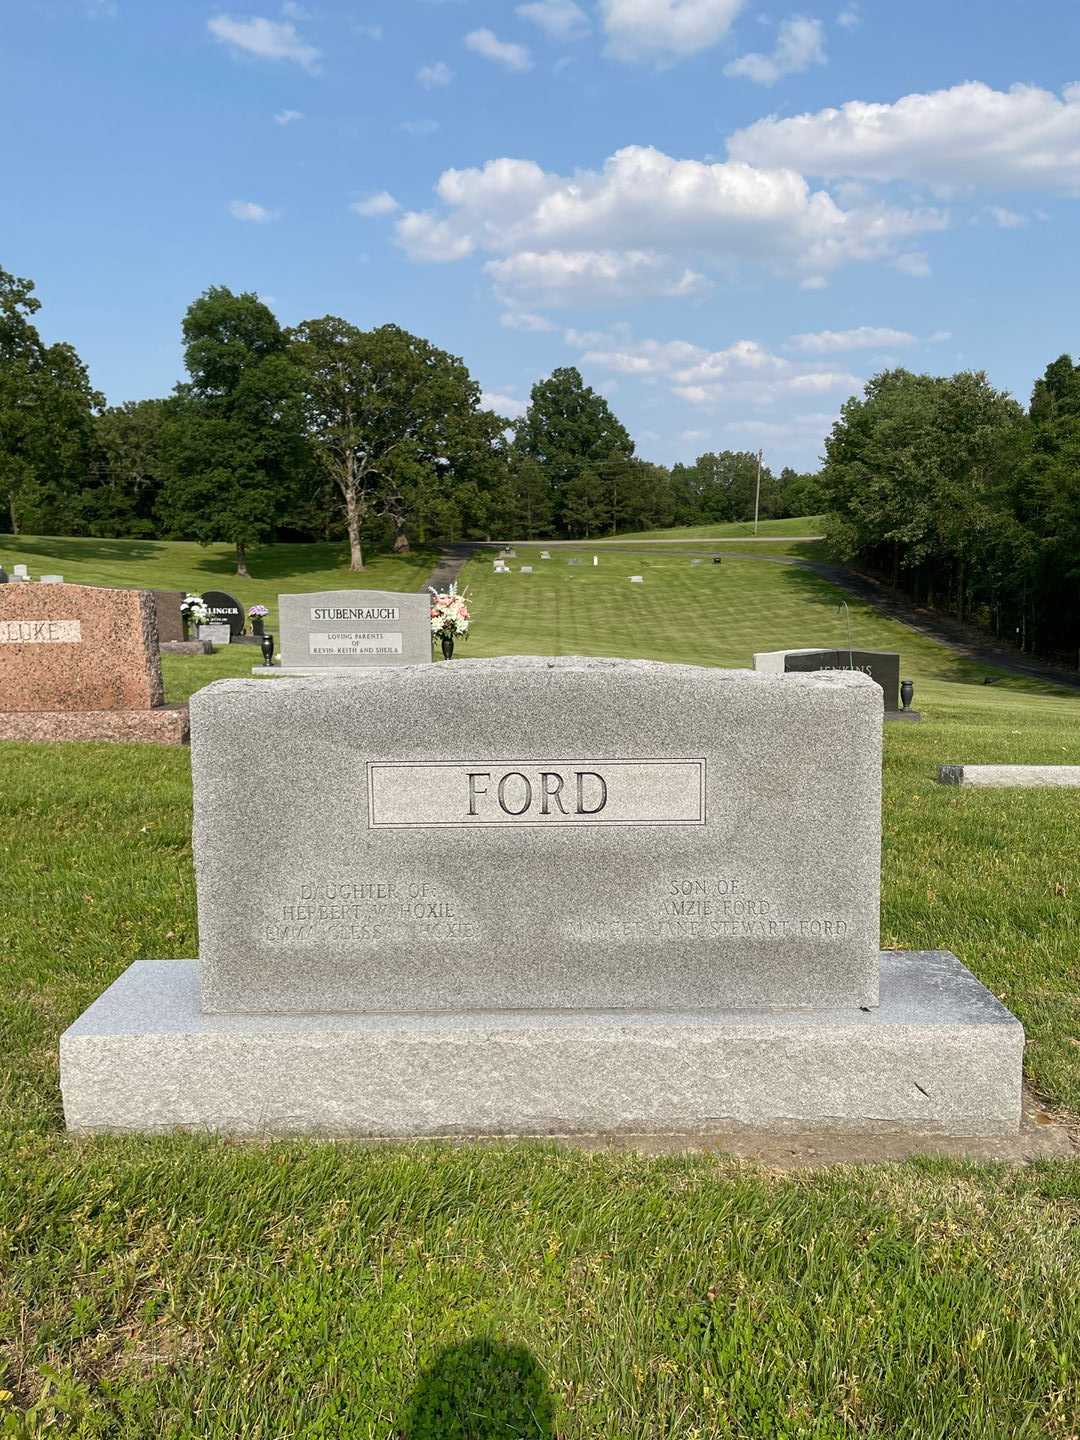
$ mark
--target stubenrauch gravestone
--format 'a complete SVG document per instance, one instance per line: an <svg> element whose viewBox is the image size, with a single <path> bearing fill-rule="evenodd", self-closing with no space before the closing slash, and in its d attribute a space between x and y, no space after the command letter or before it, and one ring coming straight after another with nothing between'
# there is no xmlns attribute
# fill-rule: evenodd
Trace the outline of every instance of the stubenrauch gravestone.
<svg viewBox="0 0 1080 1440"><path fill-rule="evenodd" d="M412 665L431 661L430 598L427 594L343 590L279 596L280 666L255 668L255 674L327 674Z"/></svg>
<svg viewBox="0 0 1080 1440"><path fill-rule="evenodd" d="M357 683L299 677L275 685L223 680L193 697L194 841L201 961L138 962L62 1037L61 1064L66 1118L74 1130L205 1128L231 1133L310 1132L386 1135L814 1128L995 1135L1018 1128L1023 1030L952 955L879 953L881 689L860 672L775 676L628 660L505 658L365 671ZM244 761L257 744L261 783L253 787Z"/></svg>

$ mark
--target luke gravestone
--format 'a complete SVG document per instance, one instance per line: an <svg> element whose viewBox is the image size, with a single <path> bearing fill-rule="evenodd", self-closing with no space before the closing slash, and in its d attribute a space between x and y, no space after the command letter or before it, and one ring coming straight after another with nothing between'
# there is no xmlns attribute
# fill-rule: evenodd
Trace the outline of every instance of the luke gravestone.
<svg viewBox="0 0 1080 1440"><path fill-rule="evenodd" d="M426 594L377 591L343 590L279 596L280 648L281 665L277 667L256 667L254 674L338 674L430 662L432 657L430 599Z"/></svg>
<svg viewBox="0 0 1080 1440"><path fill-rule="evenodd" d="M12 585L0 589L0 740L138 740L170 744L182 743L187 737L187 708L164 706L154 604L152 593L68 584Z"/></svg>
<svg viewBox="0 0 1080 1440"><path fill-rule="evenodd" d="M354 680L219 681L193 697L194 849L202 962L136 962L61 1039L61 1079L67 1123L74 1130L200 1128L232 1133L311 1132L381 1135L689 1131L740 1127L991 1134L1015 1132L1020 1114L1021 1026L950 954L879 954L881 689L861 673L778 676L626 660L518 657L365 672ZM260 785L249 783L252 746L260 756Z"/></svg>

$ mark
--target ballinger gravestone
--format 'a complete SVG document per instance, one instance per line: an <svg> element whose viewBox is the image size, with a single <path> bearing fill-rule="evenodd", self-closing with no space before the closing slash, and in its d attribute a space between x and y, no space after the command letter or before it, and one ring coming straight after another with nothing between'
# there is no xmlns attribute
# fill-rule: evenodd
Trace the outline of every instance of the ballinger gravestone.
<svg viewBox="0 0 1080 1440"><path fill-rule="evenodd" d="M106 740L180 744L187 738L187 709L164 706L153 593L68 584L11 584L0 589L0 740Z"/></svg>
<svg viewBox="0 0 1080 1440"><path fill-rule="evenodd" d="M233 637L242 635L245 627L245 610L237 599L226 592L211 591L203 591L202 599L211 624L227 624Z"/></svg>
<svg viewBox="0 0 1080 1440"><path fill-rule="evenodd" d="M195 1128L238 1134L307 1132L389 1135L828 1129L969 1135L1013 1133L1019 1127L1022 1028L951 954L879 952L881 689L860 673L777 676L626 660L505 658L367 671L356 680L219 681L193 697L194 854L202 961L137 961L61 1039L61 1079L67 1123L75 1131ZM253 746L260 757L259 784L250 783Z"/></svg>
<svg viewBox="0 0 1080 1440"><path fill-rule="evenodd" d="M431 662L432 656L430 597L422 593L343 590L279 596L280 666L254 668L254 675L339 674Z"/></svg>

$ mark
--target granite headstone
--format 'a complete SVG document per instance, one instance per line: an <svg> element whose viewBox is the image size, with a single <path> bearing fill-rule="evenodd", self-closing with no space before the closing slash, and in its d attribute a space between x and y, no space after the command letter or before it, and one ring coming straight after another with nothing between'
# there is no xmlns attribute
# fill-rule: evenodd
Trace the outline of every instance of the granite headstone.
<svg viewBox="0 0 1080 1440"><path fill-rule="evenodd" d="M0 591L0 739L47 740L144 740L156 743L181 743L187 736L187 709L165 707L152 593L55 583L48 585L11 584Z"/></svg>
<svg viewBox="0 0 1080 1440"><path fill-rule="evenodd" d="M364 590L340 590L279 596L280 664L278 673L345 673L431 662L432 655L430 598L427 594Z"/></svg>
<svg viewBox="0 0 1080 1440"><path fill-rule="evenodd" d="M137 961L61 1038L61 1085L67 1122L74 1131L198 1129L240 1134L319 1132L388 1135L828 1129L969 1135L1016 1133L1024 1032L1010 1014L947 952L878 955L882 691L860 672L780 676L621 660L527 657L364 671L358 680L220 681L193 697L194 848L202 961ZM259 784L251 784L251 753L260 755Z"/></svg>

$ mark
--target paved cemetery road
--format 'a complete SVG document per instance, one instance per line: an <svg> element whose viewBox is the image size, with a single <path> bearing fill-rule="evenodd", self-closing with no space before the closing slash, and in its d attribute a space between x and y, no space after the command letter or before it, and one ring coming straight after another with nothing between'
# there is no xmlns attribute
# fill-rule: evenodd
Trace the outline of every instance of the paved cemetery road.
<svg viewBox="0 0 1080 1440"><path fill-rule="evenodd" d="M1080 690L1080 673L1030 658L1012 647L992 643L977 630L950 618L915 606L870 578L836 565L795 556L761 556L741 552L737 558L741 561L784 566L808 570L878 609L883 614L974 661L1035 680ZM693 547L736 541L743 544L755 537L694 538L690 541L664 540L548 541L466 542L446 547L428 583L438 589L456 578L467 559L476 551L516 545L590 553L601 548L627 554L647 554L650 547L680 545L687 558L712 558L712 551L697 552ZM808 541L818 537L769 537L757 537L758 543L775 542L790 538Z"/></svg>

